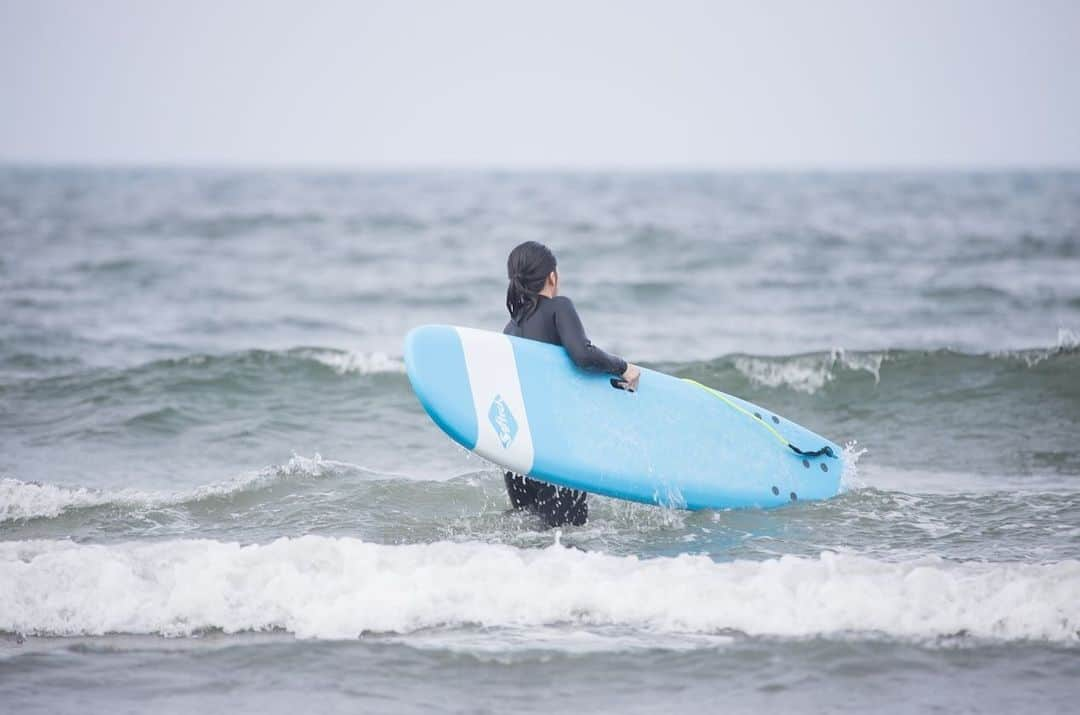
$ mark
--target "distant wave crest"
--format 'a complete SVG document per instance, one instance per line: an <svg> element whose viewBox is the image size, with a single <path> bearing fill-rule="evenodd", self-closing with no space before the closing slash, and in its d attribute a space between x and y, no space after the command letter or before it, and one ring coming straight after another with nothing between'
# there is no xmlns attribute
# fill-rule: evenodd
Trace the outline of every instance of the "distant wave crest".
<svg viewBox="0 0 1080 715"><path fill-rule="evenodd" d="M781 358L770 358L739 356L733 358L734 367L756 385L773 388L784 386L801 392L814 393L833 380L839 370L863 371L871 375L876 383L880 380L881 365L887 356L883 353L848 353L839 348L827 354L814 354Z"/></svg>
<svg viewBox="0 0 1080 715"><path fill-rule="evenodd" d="M240 367L248 364L278 361L289 361L312 362L332 369L339 374L405 373L404 361L382 352L353 352L332 348L310 347L299 347L281 351L252 350L221 355L194 355L183 358L153 363L149 367L157 365L166 366L171 364L194 365L218 368Z"/></svg>
<svg viewBox="0 0 1080 715"><path fill-rule="evenodd" d="M785 356L732 355L709 361L671 365L662 368L717 384L736 378L748 382L751 388L770 390L783 389L813 395L829 388L861 383L879 386L887 377L907 379L932 387L937 380L960 374L984 372L998 376L1029 370L1074 372L1080 368L1080 341L1072 332L1062 330L1056 347L985 354L968 354L945 349L929 351L908 350L852 351L837 349L827 352Z"/></svg>
<svg viewBox="0 0 1080 715"><path fill-rule="evenodd" d="M356 373L361 374L394 373L405 373L405 366L402 360L380 352L368 353L356 353L338 350L311 348L299 348L289 351L291 355L312 360L332 368L336 372L340 374Z"/></svg>
<svg viewBox="0 0 1080 715"><path fill-rule="evenodd" d="M1044 370L1058 366L1072 372L1080 368L1080 335L1062 328L1053 347L980 354L964 353L946 349L860 351L837 348L827 352L775 356L735 354L699 361L655 363L659 370L682 376L691 376L707 384L737 389L740 383L752 389L782 389L812 395L833 387L851 384L880 385L886 377L908 376L931 385L942 376L975 371ZM189 379L218 380L220 391L230 390L237 379L265 380L281 386L283 377L289 380L333 381L345 376L403 375L407 369L401 356L380 352L356 352L324 347L298 347L281 351L251 350L217 355L201 354L155 361L119 369L92 369L28 381L19 389L50 395L56 390L98 389L112 393L117 389L117 379L142 393L157 391L171 393ZM55 371L53 362L30 355L19 355L21 371L40 363ZM399 390L405 385L397 381L377 382L377 389Z"/></svg>

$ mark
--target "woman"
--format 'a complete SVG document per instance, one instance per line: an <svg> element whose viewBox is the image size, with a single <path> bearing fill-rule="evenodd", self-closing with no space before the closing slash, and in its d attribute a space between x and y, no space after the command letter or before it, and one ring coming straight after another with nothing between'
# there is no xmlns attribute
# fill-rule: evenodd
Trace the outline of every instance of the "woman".
<svg viewBox="0 0 1080 715"><path fill-rule="evenodd" d="M625 389L636 390L640 376L640 368L597 348L588 340L573 304L568 298L558 295L558 276L555 256L547 247L537 242L529 241L519 245L511 251L507 263L509 283L505 300L511 318L504 330L505 334L564 346L575 364L583 370L608 373L619 377ZM588 511L585 492L552 485L506 471L505 481L511 504L516 509L527 509L540 515L549 526L582 525L587 521Z"/></svg>

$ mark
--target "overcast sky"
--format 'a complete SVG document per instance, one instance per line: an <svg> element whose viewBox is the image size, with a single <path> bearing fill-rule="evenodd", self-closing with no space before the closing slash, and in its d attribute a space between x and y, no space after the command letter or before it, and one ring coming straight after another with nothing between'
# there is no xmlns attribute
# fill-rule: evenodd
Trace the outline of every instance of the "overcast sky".
<svg viewBox="0 0 1080 715"><path fill-rule="evenodd" d="M338 165L359 167L766 168L1080 166L1080 1L831 1L695 2L503 1L289 2L93 0L0 0L0 159L10 161L179 164Z"/></svg>

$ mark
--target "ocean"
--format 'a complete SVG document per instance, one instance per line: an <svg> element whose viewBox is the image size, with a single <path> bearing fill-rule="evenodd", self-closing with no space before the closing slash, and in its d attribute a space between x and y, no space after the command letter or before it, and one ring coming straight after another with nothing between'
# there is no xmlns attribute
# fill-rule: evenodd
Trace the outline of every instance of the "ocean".
<svg viewBox="0 0 1080 715"><path fill-rule="evenodd" d="M1080 172L659 173L378 172L6 167L0 168L0 710L13 713L576 712L1075 712L1080 694ZM573 298L594 343L627 359L745 397L847 446L845 489L836 499L769 510L682 512L593 497L588 525L551 530L509 509L499 470L453 444L423 413L404 375L401 342L414 325L443 322L499 330L505 323L505 254L530 238L548 243L559 258L561 291Z"/></svg>

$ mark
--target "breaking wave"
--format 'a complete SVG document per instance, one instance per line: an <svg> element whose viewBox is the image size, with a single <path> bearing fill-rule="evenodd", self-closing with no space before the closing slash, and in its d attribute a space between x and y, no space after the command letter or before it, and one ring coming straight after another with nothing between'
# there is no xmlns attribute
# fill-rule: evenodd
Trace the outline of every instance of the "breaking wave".
<svg viewBox="0 0 1080 715"><path fill-rule="evenodd" d="M909 392L913 389L929 390L952 383L959 377L1000 382L1009 388L1022 388L1024 385L1006 384L1009 379L1020 377L1048 380L1063 385L1074 384L1080 371L1080 343L1071 332L1063 330L1059 335L1058 344L1050 348L983 354L968 354L945 349L926 351L913 350L849 351L837 349L827 352L785 356L731 355L704 362L659 365L660 369L694 377L706 383L727 385L731 389L741 388L752 392L784 390L811 395L837 389L862 386L887 387L887 382L903 382Z"/></svg>
<svg viewBox="0 0 1080 715"><path fill-rule="evenodd" d="M0 542L0 632L52 636L118 633L181 636L214 629L226 632L282 630L303 638L341 639L376 633L408 633L431 628L526 628L562 624L585 628L625 626L656 634L745 634L754 636L925 639L954 638L1077 643L1080 624L1080 560L1046 564L951 562L934 557L898 563L827 551L816 558L785 556L774 560L719 563L700 555L643 559L563 548L523 549L503 545L442 542L412 545L381 545L348 538L306 536L257 545L196 540L85 546L65 541Z"/></svg>
<svg viewBox="0 0 1080 715"><path fill-rule="evenodd" d="M971 354L944 349L928 351L915 350L851 351L838 348L827 352L780 356L728 355L705 361L655 363L657 369L743 393L782 390L811 395L834 389L860 385L881 386L889 380L903 381L911 387L926 389L949 383L960 375L1001 379L1021 374L1072 382L1080 371L1080 338L1063 328L1054 347L997 353ZM211 381L222 391L249 388L253 382L279 385L292 378L318 382L350 376L404 375L405 367L401 357L380 352L356 352L320 347L300 347L282 351L250 350L219 355L198 354L119 369L89 369L25 382L16 389L30 397L53 397L57 392L119 390L170 394L188 386L190 380ZM30 355L18 355L20 370L48 362L49 372L57 369L52 361ZM404 381L392 380L381 383L385 389L408 389Z"/></svg>

